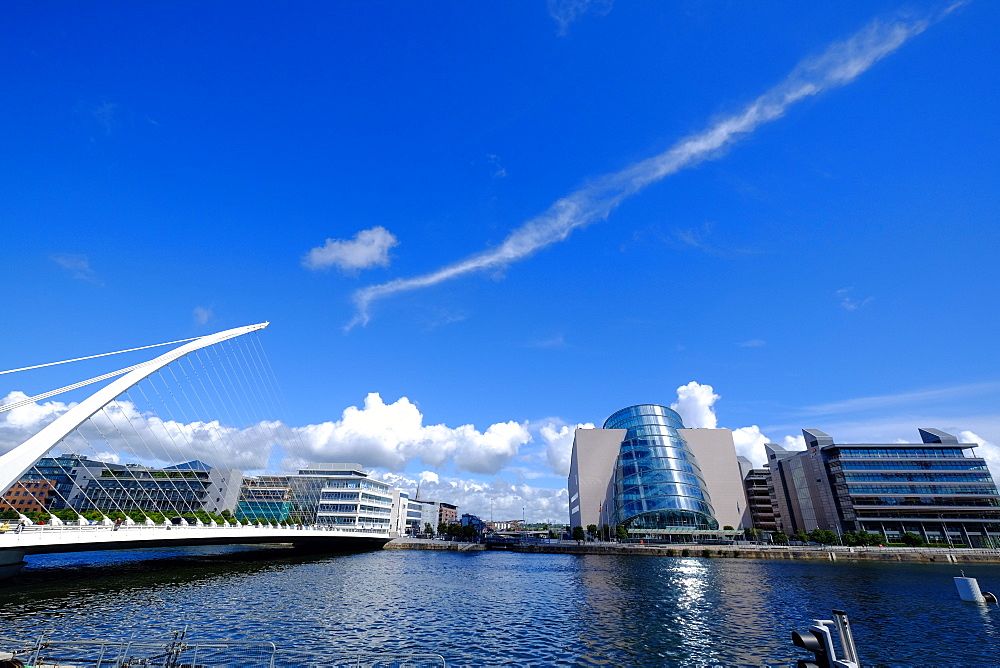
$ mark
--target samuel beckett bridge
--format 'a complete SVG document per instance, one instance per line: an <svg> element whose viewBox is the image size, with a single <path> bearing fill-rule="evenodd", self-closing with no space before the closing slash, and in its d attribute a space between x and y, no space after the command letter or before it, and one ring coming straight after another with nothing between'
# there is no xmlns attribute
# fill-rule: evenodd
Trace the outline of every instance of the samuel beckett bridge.
<svg viewBox="0 0 1000 668"><path fill-rule="evenodd" d="M156 358L32 397L10 394L0 409L0 438L44 409L53 410L56 418L18 444L0 442L0 476L0 578L17 574L27 554L192 545L290 543L315 549L338 551L379 548L389 539L391 496L386 486L342 465L312 465L297 476L264 475L244 479L245 473L265 471L291 451L308 452L299 434L275 418L282 404L272 370L258 337L268 322L161 345L183 344ZM38 404L44 399L114 378L109 383L75 404ZM57 362L1 372L5 374L61 364ZM67 362L118 354L104 353Z"/></svg>

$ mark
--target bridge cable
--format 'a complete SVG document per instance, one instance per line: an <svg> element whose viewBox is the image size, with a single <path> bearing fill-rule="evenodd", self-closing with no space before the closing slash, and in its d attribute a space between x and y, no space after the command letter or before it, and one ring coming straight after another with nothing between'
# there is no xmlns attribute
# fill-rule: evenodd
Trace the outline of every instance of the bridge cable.
<svg viewBox="0 0 1000 668"><path fill-rule="evenodd" d="M277 415L273 405L268 405L268 393L263 390L265 383L261 382L263 375L259 361L247 352L253 339L245 339L241 341L232 343L239 344L238 353L243 362L240 368L248 373L243 373L246 380L246 386L255 390L254 397L257 402L258 410L263 413L269 412L273 415ZM287 426L283 420L267 421L266 426L268 430L267 437L272 444L281 447L286 452L274 422L287 428ZM316 519L315 514L303 517L300 511L296 517L301 521L307 520L313 523ZM254 382L251 386L250 382L251 378Z"/></svg>
<svg viewBox="0 0 1000 668"><path fill-rule="evenodd" d="M108 406L105 406L102 410L115 430L115 431L129 449L136 463L142 460L132 443L129 440L122 432L118 425L107 410ZM132 480L135 484L135 489L139 491L145 491L151 505L154 502L152 496L140 480L136 474L136 468L126 464L125 469L131 476ZM135 495L127 491L127 481L121 481L113 472L112 474L121 485L123 490L123 496L129 497L130 502L135 511L141 511L142 509ZM113 401L119 413L128 420L127 414L116 397ZM133 520L126 509L120 507L119 511L123 513L125 517ZM114 469L109 467L109 471L114 471ZM151 479L154 477L149 473ZM139 440L143 440L141 436Z"/></svg>
<svg viewBox="0 0 1000 668"><path fill-rule="evenodd" d="M108 373L83 381L38 395L14 402L6 404L0 405L0 412L5 412L28 405L44 399L110 378L116 376L122 375L140 367L146 366L152 362L144 362L136 365Z"/></svg>
<svg viewBox="0 0 1000 668"><path fill-rule="evenodd" d="M254 355L252 347L259 343L259 337L250 337L240 342L240 353L253 380L257 394L259 409L262 413L273 415L275 419L267 422L268 434L272 443L288 456L287 446L291 444L292 439L282 437L290 430L287 419L283 419L273 399L275 385L267 382L265 370L259 357ZM297 511L296 518L301 522L315 523L317 518L315 509L310 513L304 513L301 509Z"/></svg>
<svg viewBox="0 0 1000 668"><path fill-rule="evenodd" d="M216 452L213 458L222 458L225 462L225 469L234 470L232 463L233 458L242 459L241 463L246 464L246 454L241 452L234 442L233 433L241 431L235 424L231 427L223 428L220 416L203 424L212 425L216 436L214 445ZM203 410L208 415L216 415L220 412L212 399L212 395L209 391L201 374L199 374L192 357L188 357L187 362L191 367L192 375L196 377L208 400L212 405L212 410L209 410L201 393L195 393ZM191 383L183 364L178 364L187 381ZM229 441L229 452L225 452L225 441ZM216 459L213 464L217 468L223 468ZM221 503L221 498L215 503ZM241 484L243 475L241 472ZM219 508L215 506L217 513ZM211 502L211 491L209 498ZM197 357L197 350L194 357Z"/></svg>
<svg viewBox="0 0 1000 668"><path fill-rule="evenodd" d="M148 520L150 511L160 513L160 506L153 497L152 492L135 474L136 469L130 468L133 473L133 477L138 489L145 493L149 507L147 511L137 504L135 510L143 514ZM147 457L155 461L156 456L143 435L135 425L130 415L116 398L114 402L130 427L140 441L144 452L148 453ZM115 426L123 440L128 444L137 462L142 461L135 449L121 431L116 424ZM141 418L138 406L126 391L124 395L127 399L127 403L131 405L135 414ZM162 491L151 472L145 471L153 482L153 487L162 495ZM146 419L143 424L148 431L152 431L150 422Z"/></svg>
<svg viewBox="0 0 1000 668"><path fill-rule="evenodd" d="M235 371L236 365L226 345L229 342L222 342L217 348L213 348L222 371L219 375L221 384L225 390L231 404L238 414L241 407L246 408L248 404L244 386L234 381L231 369ZM259 421L252 420L245 412L238 417L246 426L246 431L254 430L260 443L265 444L268 440ZM239 389L243 389L243 397L239 396ZM224 374L226 382L221 382ZM263 518L257 517L255 518L258 522ZM250 439L250 434L246 433L247 438Z"/></svg>
<svg viewBox="0 0 1000 668"><path fill-rule="evenodd" d="M210 392L205 388L208 399L212 405L211 412L217 415L221 411L212 397L218 397L226 418L233 427L223 432L229 442L231 451L230 456L236 458L242 465L241 475L244 479L250 470L262 468L254 462L248 459L253 449L252 442L249 438L248 429L243 427L234 419L228 403L224 401L224 396L220 391L210 370L200 355L201 351L196 351L194 356L202 370L201 375L194 366L194 362L189 359L194 372L198 377L204 388L205 386L202 374L207 380L213 391ZM238 510L240 502L245 500L242 495L243 485L241 483L237 501L237 506L234 511Z"/></svg>
<svg viewBox="0 0 1000 668"><path fill-rule="evenodd" d="M268 383L266 385L272 388L274 395L272 409L274 415L285 417L283 423L292 438L298 442L302 452L308 452L308 447L300 430L293 428L287 418L291 413L279 383L264 349L259 337L254 337L251 341L254 345L254 351L259 361L259 366L267 372Z"/></svg>
<svg viewBox="0 0 1000 668"><path fill-rule="evenodd" d="M150 345L118 351L104 353L60 361L47 363L3 371L0 371L0 375L41 368L102 357L169 345L193 341L202 337L195 337L186 339Z"/></svg>
<svg viewBox="0 0 1000 668"><path fill-rule="evenodd" d="M189 417L186 411L175 394L171 391L171 395L177 403L180 412L183 418L185 424L191 428L189 433L186 437L188 447L194 454L198 451L194 446L194 430L193 425L198 422L205 423L198 420L193 404L185 391L186 384L181 384L175 373L173 364L166 367L174 381L178 394L183 397L190 407L194 415L193 419ZM188 491L196 495L198 491L194 489L189 477L181 478L187 483ZM177 487L175 483L174 488L176 492Z"/></svg>
<svg viewBox="0 0 1000 668"><path fill-rule="evenodd" d="M52 490L65 507L56 510L72 509L68 498L61 493L58 487L59 481L50 480L51 478L41 473L37 466L37 462L30 470L41 480L53 483ZM68 479L70 487L69 491L72 496L73 475L67 473L65 468L60 462L59 456L53 458L63 475ZM54 516L50 502L49 509L45 512L49 512L50 516ZM59 517L60 522L64 521ZM79 518L79 513L75 511Z"/></svg>
<svg viewBox="0 0 1000 668"><path fill-rule="evenodd" d="M169 452L163 444L156 438L153 428L153 422L149 419L143 419L142 424L150 435L153 444L161 445L166 458L161 460L159 454L146 440L141 431L136 427L131 418L128 418L129 423L139 438L145 451L149 453L149 457L153 460L170 461ZM149 499L150 507L148 511L144 511L145 517L150 518L149 512L154 512L164 516L164 522L170 521L166 516L171 512L176 515L176 507L172 507L168 504L169 499L163 489L150 473L150 477L154 482L154 487L161 497L159 502L154 500L151 493L147 492ZM156 411L140 387L140 391L150 407L151 416L162 425L162 419L156 415ZM142 414L137 404L128 391L124 393L130 403L135 407L137 415L141 418ZM164 514L164 510L169 511Z"/></svg>
<svg viewBox="0 0 1000 668"><path fill-rule="evenodd" d="M208 453L208 457L214 460L218 457L224 457L227 461L232 456L236 456L244 459L244 465L246 462L246 453L241 453L237 448L235 453L227 454L223 448L224 442L233 430L240 431L235 425L230 429L222 431L219 418L211 418L209 412L201 393L195 392L195 395L203 411L209 413L204 420L200 421L206 428L206 433L208 425L213 425L215 433L215 438L213 442L210 435L210 444L214 447L215 455ZM186 381L182 385L177 377L174 368L170 368L171 374L177 383L180 394L183 395L194 415L198 416L198 411L185 388L189 386L195 387L185 368L183 363L179 362L177 366ZM199 382L207 395L208 391L190 356L187 361L191 367L192 374L197 377ZM232 466L227 462L227 467L232 471ZM208 399L211 401L211 394Z"/></svg>
<svg viewBox="0 0 1000 668"><path fill-rule="evenodd" d="M141 385L136 385L148 405L152 414L167 440L172 444L174 452L180 452L172 433L167 427L165 421L159 415L156 409ZM150 453L154 460L171 461L171 449L167 447L166 440L162 440L156 437L152 421L147 418L146 423L148 425L153 443L159 446L162 451L163 458L150 447ZM174 500L165 492L163 487L160 483L156 483L156 487L163 498L162 507L156 511L163 515L165 522L170 521L168 515L172 514L175 516L180 514ZM161 396L157 387L152 381L152 376L145 381L161 401L161 405L165 408L172 423L180 425L172 416L168 406Z"/></svg>
<svg viewBox="0 0 1000 668"><path fill-rule="evenodd" d="M186 418L179 422L174 416L169 403L164 400L158 389L150 376L147 380L156 393L166 410L171 422L177 425L191 424ZM166 392L174 401L178 408L183 414L183 410L176 398L169 384L163 375L161 368L156 374L164 384L164 388ZM183 452L183 450L177 447L177 443L172 433L167 429L165 424L161 420L161 426L169 438L176 453ZM164 446L165 453L168 461L170 451ZM185 478L189 491L193 491L190 484ZM177 509L175 505L173 513L177 514ZM176 492L177 487L175 483L174 488ZM190 442L184 444L190 446Z"/></svg>
<svg viewBox="0 0 1000 668"><path fill-rule="evenodd" d="M96 482L101 495L107 497L107 502L99 504L92 498L88 498L94 509L102 514L102 524L104 519L108 519L107 512L102 506L113 506L112 512L116 511L124 514L120 502L120 495L115 493L120 490L114 489L116 485L105 485L103 479L108 472L108 478L114 478L120 483L112 467L113 463L103 461ZM116 458L120 458L118 451L101 429L94 415L89 420L94 428ZM110 422L110 417L106 411L106 406L99 410ZM121 491L125 491L125 487L121 487Z"/></svg>

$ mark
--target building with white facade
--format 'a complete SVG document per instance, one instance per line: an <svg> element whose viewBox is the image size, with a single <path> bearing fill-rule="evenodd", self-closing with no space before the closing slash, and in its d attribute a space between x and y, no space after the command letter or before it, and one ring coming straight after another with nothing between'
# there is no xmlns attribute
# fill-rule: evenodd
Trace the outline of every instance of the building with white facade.
<svg viewBox="0 0 1000 668"><path fill-rule="evenodd" d="M307 524L330 525L342 530L391 535L393 498L392 487L387 483L370 478L358 463L316 463L299 470L297 475L289 476L289 485L292 491L292 521Z"/></svg>

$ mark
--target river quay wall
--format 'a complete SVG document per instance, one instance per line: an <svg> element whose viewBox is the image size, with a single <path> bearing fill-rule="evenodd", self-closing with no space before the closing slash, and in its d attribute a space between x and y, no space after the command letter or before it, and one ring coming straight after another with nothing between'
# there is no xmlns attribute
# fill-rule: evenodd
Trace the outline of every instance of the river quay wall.
<svg viewBox="0 0 1000 668"><path fill-rule="evenodd" d="M641 556L816 560L841 561L968 563L1000 563L1000 549L971 549L825 546L819 547L737 545L655 545L588 542L579 544L573 541L552 541L535 544L502 546L494 549L524 553ZM400 549L454 551L478 551L488 549L486 545L423 539L399 538L388 542L383 549Z"/></svg>
<svg viewBox="0 0 1000 668"><path fill-rule="evenodd" d="M444 541L428 539L397 538L388 542L383 548L387 550L419 550L442 551L482 551L486 550L486 545L482 544Z"/></svg>

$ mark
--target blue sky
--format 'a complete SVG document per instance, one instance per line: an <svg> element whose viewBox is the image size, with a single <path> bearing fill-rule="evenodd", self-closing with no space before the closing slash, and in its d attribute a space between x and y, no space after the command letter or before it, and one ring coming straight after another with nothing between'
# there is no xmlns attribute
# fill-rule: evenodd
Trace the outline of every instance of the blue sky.
<svg viewBox="0 0 1000 668"><path fill-rule="evenodd" d="M856 443L915 439L918 425L969 434L992 456L1000 439L997 315L999 53L995 46L1000 8L996 3L852 2L791 6L786 3L618 3L416 3L8 4L3 25L0 202L6 282L0 367L5 369L189 337L267 320L272 323L262 338L289 408L281 418L311 440L302 458L356 459L406 486L423 477L426 490L475 512L554 519L565 513L566 434L632 403L679 403L687 424L733 428L748 455L811 426ZM0 393L38 393L126 363L114 358L105 364L0 376Z"/></svg>

